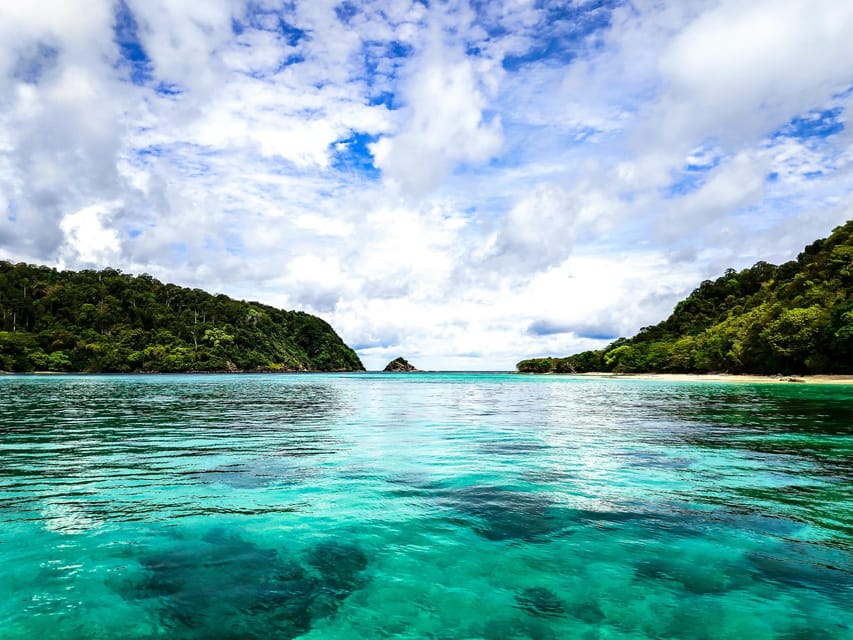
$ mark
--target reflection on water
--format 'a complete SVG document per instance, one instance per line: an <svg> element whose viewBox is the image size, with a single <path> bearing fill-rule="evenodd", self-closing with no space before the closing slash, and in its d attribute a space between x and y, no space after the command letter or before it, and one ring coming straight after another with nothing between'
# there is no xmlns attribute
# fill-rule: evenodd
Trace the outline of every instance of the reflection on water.
<svg viewBox="0 0 853 640"><path fill-rule="evenodd" d="M296 376L73 376L0 378L0 637L7 638L325 638L745 638L752 640L853 637L853 495L853 387L668 383L480 374L422 374L410 377L361 374Z"/></svg>

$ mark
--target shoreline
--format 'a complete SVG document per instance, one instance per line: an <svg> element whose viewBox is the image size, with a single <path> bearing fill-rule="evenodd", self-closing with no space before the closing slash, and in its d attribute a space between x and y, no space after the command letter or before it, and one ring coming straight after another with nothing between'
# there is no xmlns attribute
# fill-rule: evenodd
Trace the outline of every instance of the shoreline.
<svg viewBox="0 0 853 640"><path fill-rule="evenodd" d="M557 376L575 378L603 380L641 380L650 381L739 383L744 384L779 384L844 385L853 386L853 374L772 375L715 373L711 374L589 372L581 373L526 373L507 371L478 372L479 373L505 374L528 376ZM383 373L387 374L402 373L475 373L466 371L438 371L392 372L357 370L332 370L328 371L314 370L249 371L243 370L225 371L174 371L164 372L158 371L118 372L63 372L43 371L21 372L0 371L0 377L8 376L45 377L61 375L90 376L104 375L125 376L141 375L146 376L194 375L261 375L266 374L287 375L336 374Z"/></svg>
<svg viewBox="0 0 853 640"><path fill-rule="evenodd" d="M311 369L293 370L237 370L197 370L175 371L158 371L154 370L118 372L102 371L8 371L0 370L0 376L56 376L60 375L93 376L103 375L118 376L147 375L155 376L164 375L230 375L235 374L239 375L282 374L307 374L348 373L365 373L367 370L349 370L345 369L329 370L315 370Z"/></svg>
<svg viewBox="0 0 853 640"><path fill-rule="evenodd" d="M624 379L693 382L711 382L764 384L791 383L830 385L853 385L853 375L841 374L785 375L731 374L691 374L669 373L628 373L590 372L588 373L566 374L544 374L548 375L563 375L573 377L601 379Z"/></svg>

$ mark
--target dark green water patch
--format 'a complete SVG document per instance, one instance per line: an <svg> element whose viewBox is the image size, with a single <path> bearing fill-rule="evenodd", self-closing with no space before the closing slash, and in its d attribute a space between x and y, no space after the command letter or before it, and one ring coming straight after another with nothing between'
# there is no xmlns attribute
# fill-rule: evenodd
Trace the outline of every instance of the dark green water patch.
<svg viewBox="0 0 853 640"><path fill-rule="evenodd" d="M559 617L567 615L567 607L565 602L549 589L544 587L530 587L515 596L516 601L519 607L524 610L533 615L544 617Z"/></svg>
<svg viewBox="0 0 853 640"><path fill-rule="evenodd" d="M256 544L246 539L237 531L214 527L200 539L189 538L141 555L142 578L112 585L127 601L150 602L157 610L163 625L172 637L215 638L246 638L261 637L294 638L308 632L316 621L333 616L344 600L355 590L366 584L367 555L356 545L331 539L313 545L302 555L292 555Z"/></svg>
<svg viewBox="0 0 853 640"><path fill-rule="evenodd" d="M446 490L441 493L440 502L460 513L474 518L473 529L489 540L499 541L515 539L530 541L535 541L560 532L563 527L560 508L544 493L508 490L500 487L486 486L473 486Z"/></svg>

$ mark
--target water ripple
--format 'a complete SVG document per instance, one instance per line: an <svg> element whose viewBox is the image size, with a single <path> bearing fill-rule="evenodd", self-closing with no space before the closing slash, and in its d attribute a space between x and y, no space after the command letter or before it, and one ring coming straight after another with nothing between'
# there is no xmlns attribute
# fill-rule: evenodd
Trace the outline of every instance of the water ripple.
<svg viewBox="0 0 853 640"><path fill-rule="evenodd" d="M345 375L309 376L9 376L0 378L0 637L127 638L342 638L749 638L753 640L853 637L853 402L853 387L669 383L487 374Z"/></svg>

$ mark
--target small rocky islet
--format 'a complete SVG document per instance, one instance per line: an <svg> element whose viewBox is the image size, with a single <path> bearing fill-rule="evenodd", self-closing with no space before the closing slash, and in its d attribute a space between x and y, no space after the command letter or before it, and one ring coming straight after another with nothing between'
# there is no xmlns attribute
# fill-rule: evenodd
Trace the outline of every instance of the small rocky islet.
<svg viewBox="0 0 853 640"><path fill-rule="evenodd" d="M382 372L420 372L421 370L417 368L402 357L398 357L388 363Z"/></svg>

